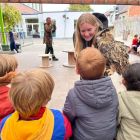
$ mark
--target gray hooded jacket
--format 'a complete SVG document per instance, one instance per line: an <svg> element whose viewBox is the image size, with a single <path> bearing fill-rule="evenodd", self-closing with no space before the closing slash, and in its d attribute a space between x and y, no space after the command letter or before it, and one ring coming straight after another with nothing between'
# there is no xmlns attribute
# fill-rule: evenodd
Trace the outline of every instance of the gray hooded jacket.
<svg viewBox="0 0 140 140"><path fill-rule="evenodd" d="M76 82L74 88L70 90L67 96L63 111L67 116L71 122L73 126L73 130L74 140L113 140L116 134L116 128L117 122L116 117L117 119L118 105L118 100L116 91L114 87L110 78L109 77L105 77L97 80L81 80Z"/></svg>

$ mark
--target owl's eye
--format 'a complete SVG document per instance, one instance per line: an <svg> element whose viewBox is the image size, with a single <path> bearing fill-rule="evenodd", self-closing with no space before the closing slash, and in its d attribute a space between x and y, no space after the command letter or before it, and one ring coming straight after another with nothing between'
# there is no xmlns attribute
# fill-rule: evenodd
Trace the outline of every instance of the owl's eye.
<svg viewBox="0 0 140 140"><path fill-rule="evenodd" d="M107 34L103 32L101 35L103 37L107 36L105 35Z"/></svg>

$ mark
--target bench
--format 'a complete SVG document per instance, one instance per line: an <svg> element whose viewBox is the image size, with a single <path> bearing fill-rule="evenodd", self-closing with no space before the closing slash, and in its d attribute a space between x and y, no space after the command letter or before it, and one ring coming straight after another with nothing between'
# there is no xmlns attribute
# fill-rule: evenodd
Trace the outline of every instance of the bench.
<svg viewBox="0 0 140 140"><path fill-rule="evenodd" d="M42 54L38 56L42 58L42 65L39 66L42 68L47 68L52 66L52 64L50 64L49 58L49 54Z"/></svg>
<svg viewBox="0 0 140 140"><path fill-rule="evenodd" d="M68 55L68 62L63 64L63 66L72 68L75 67L75 60L74 55L74 51L67 50L69 51L65 50L62 52L66 52Z"/></svg>

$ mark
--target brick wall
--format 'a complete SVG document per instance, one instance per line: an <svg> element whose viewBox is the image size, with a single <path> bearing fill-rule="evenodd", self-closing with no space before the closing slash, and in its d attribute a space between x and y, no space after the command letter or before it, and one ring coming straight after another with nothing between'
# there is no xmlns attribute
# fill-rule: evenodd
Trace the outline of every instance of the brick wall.
<svg viewBox="0 0 140 140"><path fill-rule="evenodd" d="M140 6L130 6L128 12L128 16L132 17L135 16L140 16Z"/></svg>
<svg viewBox="0 0 140 140"><path fill-rule="evenodd" d="M13 3L29 3L27 2L32 3L48 3L63 4L121 4L136 5L140 5L140 1L138 0L1 0L2 3L10 3L8 2Z"/></svg>

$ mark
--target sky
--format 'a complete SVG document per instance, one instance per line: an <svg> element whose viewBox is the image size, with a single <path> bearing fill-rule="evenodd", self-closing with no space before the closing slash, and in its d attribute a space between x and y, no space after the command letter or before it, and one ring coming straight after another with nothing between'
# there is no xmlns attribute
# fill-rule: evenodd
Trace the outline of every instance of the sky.
<svg viewBox="0 0 140 140"><path fill-rule="evenodd" d="M48 11L46 12L50 11L48 12L55 11L63 11L68 9L69 5L70 4L43 4L43 10L44 12ZM91 5L90 5L92 9L93 7L94 12L97 12L104 13L109 10L112 9L114 9L112 8L116 5Z"/></svg>

